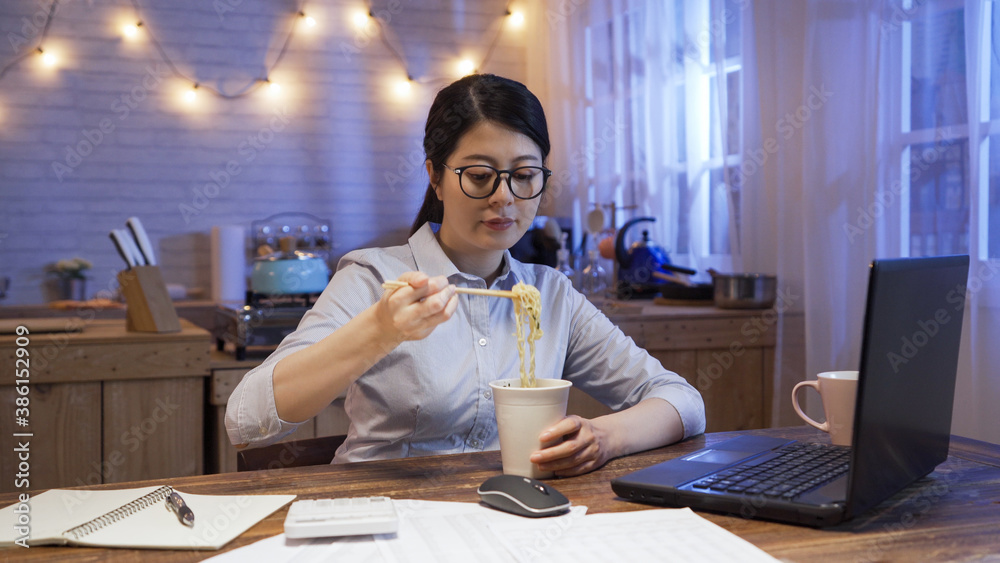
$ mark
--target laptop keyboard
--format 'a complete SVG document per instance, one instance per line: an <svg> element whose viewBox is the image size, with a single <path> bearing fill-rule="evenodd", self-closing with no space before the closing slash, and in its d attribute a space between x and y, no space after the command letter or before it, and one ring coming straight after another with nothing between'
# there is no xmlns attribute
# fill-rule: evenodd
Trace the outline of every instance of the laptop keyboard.
<svg viewBox="0 0 1000 563"><path fill-rule="evenodd" d="M761 495L789 500L829 482L846 473L849 467L850 448L846 447L812 443L794 443L773 451L779 456L761 462L757 458L712 474L693 483L693 488L749 495Z"/></svg>

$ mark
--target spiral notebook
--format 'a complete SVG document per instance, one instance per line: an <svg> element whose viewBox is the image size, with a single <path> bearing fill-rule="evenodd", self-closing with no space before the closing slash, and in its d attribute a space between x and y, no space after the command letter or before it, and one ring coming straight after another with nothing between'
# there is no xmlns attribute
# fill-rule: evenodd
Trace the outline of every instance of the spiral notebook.
<svg viewBox="0 0 1000 563"><path fill-rule="evenodd" d="M255 524L294 499L296 495L201 495L176 491L194 514L194 525L189 527L181 522L176 512L170 509L166 499L175 490L170 486L149 487L100 491L53 489L29 498L28 504L16 503L0 510L0 547L16 545L28 546L61 545L154 549L191 549L214 550L220 548Z"/></svg>

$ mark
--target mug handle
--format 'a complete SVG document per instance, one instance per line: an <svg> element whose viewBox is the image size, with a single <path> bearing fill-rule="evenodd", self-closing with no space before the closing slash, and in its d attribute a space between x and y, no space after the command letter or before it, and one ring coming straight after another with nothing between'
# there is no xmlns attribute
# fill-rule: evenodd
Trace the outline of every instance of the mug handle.
<svg viewBox="0 0 1000 563"><path fill-rule="evenodd" d="M799 389L806 386L814 388L818 394L819 392L819 385L818 381L802 381L795 385L792 392L792 400L793 406L798 415L807 423L824 432L829 432L829 422L819 423L814 420L805 413L800 407L798 402L797 393Z"/></svg>

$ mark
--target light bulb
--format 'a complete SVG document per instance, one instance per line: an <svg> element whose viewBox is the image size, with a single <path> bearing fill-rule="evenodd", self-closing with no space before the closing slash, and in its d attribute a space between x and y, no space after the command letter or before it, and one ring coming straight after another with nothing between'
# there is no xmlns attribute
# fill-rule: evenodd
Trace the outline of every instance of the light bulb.
<svg viewBox="0 0 1000 563"><path fill-rule="evenodd" d="M276 96L280 94L281 86L276 82L272 81L268 79L268 91L269 95Z"/></svg>
<svg viewBox="0 0 1000 563"><path fill-rule="evenodd" d="M355 27L359 29L364 29L367 25L369 21L369 14L367 11L359 10L355 12L352 18L352 22Z"/></svg>
<svg viewBox="0 0 1000 563"><path fill-rule="evenodd" d="M461 76L465 76L471 74L475 71L475 65L473 61L469 59L462 59L458 64L458 70Z"/></svg>
<svg viewBox="0 0 1000 563"><path fill-rule="evenodd" d="M126 24L122 30L124 36L128 38L134 38L138 34L139 28L137 24Z"/></svg>
<svg viewBox="0 0 1000 563"><path fill-rule="evenodd" d="M303 12L299 12L299 15L302 17L306 27L311 28L315 27L317 23L315 19L311 16Z"/></svg>
<svg viewBox="0 0 1000 563"><path fill-rule="evenodd" d="M524 22L524 14L519 11L515 11L510 14L510 21L511 25L515 27L519 27L523 26Z"/></svg>
<svg viewBox="0 0 1000 563"><path fill-rule="evenodd" d="M184 98L186 102L191 103L196 99L197 95L198 84L195 84L192 88L184 93Z"/></svg>
<svg viewBox="0 0 1000 563"><path fill-rule="evenodd" d="M409 94L412 88L412 82L410 79L406 79L399 82L396 86L396 90L397 94L401 96L405 96Z"/></svg>
<svg viewBox="0 0 1000 563"><path fill-rule="evenodd" d="M53 67L57 64L58 60L54 53L47 51L42 51L39 47L39 52L41 55L41 59L44 66L49 67Z"/></svg>

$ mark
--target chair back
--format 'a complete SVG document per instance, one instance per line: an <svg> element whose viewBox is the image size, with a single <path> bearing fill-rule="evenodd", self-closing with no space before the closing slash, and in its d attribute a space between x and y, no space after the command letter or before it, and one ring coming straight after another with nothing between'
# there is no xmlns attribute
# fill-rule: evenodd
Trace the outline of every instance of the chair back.
<svg viewBox="0 0 1000 563"><path fill-rule="evenodd" d="M238 450L237 457L237 471L248 471L329 464L332 460L337 449L346 439L346 435L339 435L283 442L260 448Z"/></svg>

